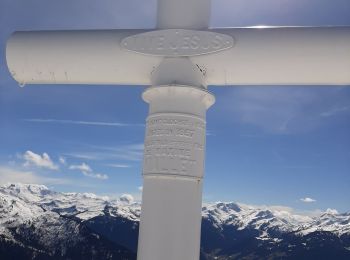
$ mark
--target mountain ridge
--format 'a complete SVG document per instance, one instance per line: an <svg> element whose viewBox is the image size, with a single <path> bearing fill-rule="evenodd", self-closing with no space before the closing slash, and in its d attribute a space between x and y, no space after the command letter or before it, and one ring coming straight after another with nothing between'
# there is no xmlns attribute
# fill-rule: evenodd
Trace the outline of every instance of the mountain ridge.
<svg viewBox="0 0 350 260"><path fill-rule="evenodd" d="M104 259L135 259L136 253L139 219L141 211L140 204L124 197L111 200L106 197L101 197L91 193L64 193L53 191L43 185L23 184L10 184L0 186L0 253L5 250L11 253L10 247L20 248L33 259L68 259L93 259L97 257L107 257ZM314 217L293 214L282 209L265 207L261 208L240 203L227 202L205 203L202 209L202 248L201 259L234 259L238 258L259 259L259 257L288 258L308 256L322 257L331 251L331 255L338 254L338 259L345 259L350 257L350 213L340 213L329 211ZM74 248L81 248L76 252Z"/></svg>

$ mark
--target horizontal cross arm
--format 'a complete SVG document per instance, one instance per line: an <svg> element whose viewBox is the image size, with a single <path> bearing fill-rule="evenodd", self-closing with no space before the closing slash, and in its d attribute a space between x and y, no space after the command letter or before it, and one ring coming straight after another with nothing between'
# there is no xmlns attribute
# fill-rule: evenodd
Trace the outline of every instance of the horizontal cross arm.
<svg viewBox="0 0 350 260"><path fill-rule="evenodd" d="M168 33L161 33L159 37L147 38L146 47L147 51L133 52L121 46L124 39L148 31L140 30L69 31L43 32L17 32L8 40L6 55L9 69L15 79L21 83L32 84L102 84L125 85L150 85L151 72L162 62L162 56L152 54L156 48L163 48L160 53L167 53L166 48L182 48L192 61L204 72L207 85L350 85L350 27L326 27L322 28L304 27L286 28L261 29L239 28L216 29L209 31L232 37L233 44L229 43L230 48L219 48L217 52L201 51L200 48L206 49L208 42L200 42L198 37L191 40L191 33L196 36L196 31L188 31L189 35L164 45L164 35L173 35ZM213 42L214 47L220 43Z"/></svg>

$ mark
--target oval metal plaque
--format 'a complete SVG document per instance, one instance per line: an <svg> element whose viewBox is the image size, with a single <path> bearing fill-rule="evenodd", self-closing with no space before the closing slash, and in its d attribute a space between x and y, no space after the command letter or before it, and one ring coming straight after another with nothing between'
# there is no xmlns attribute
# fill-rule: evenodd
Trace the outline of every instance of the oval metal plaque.
<svg viewBox="0 0 350 260"><path fill-rule="evenodd" d="M169 29L167 30L160 30L148 32L130 36L122 40L121 45L125 49L139 53L148 55L167 56L177 57L180 56L192 56L212 53L231 48L234 44L234 40L231 36L207 31L201 31L177 29Z"/></svg>

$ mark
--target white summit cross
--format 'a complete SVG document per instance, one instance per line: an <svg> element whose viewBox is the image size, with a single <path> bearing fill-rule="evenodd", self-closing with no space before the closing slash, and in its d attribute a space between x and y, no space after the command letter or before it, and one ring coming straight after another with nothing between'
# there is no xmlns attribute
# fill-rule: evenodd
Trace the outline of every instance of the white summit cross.
<svg viewBox="0 0 350 260"><path fill-rule="evenodd" d="M207 91L207 85L350 85L350 27L247 28L208 29L210 10L210 0L158 0L158 17L157 30L111 30L15 32L7 43L6 56L9 69L13 77L21 84L90 84L135 85L152 86L145 89L142 97L150 106L146 129L143 171L144 182L138 252L138 260L199 260L200 243L201 211L206 129L206 111L215 101L214 96Z"/></svg>

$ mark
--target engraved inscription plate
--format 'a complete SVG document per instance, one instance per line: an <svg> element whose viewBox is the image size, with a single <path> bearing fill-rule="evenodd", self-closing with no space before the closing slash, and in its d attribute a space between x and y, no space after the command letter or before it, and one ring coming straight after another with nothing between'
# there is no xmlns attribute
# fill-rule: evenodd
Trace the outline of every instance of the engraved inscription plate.
<svg viewBox="0 0 350 260"><path fill-rule="evenodd" d="M231 36L207 31L201 31L177 29L169 29L167 30L158 30L139 34L128 37L122 40L121 45L125 49L139 53L151 55L166 56L192 56L216 52L230 48L234 46L234 40Z"/></svg>
<svg viewBox="0 0 350 260"><path fill-rule="evenodd" d="M169 114L160 114L148 116L147 122L144 155L144 166L143 175L149 174L178 175L196 177L202 177L204 169L204 165L205 129L205 121L197 117L185 115Z"/></svg>

